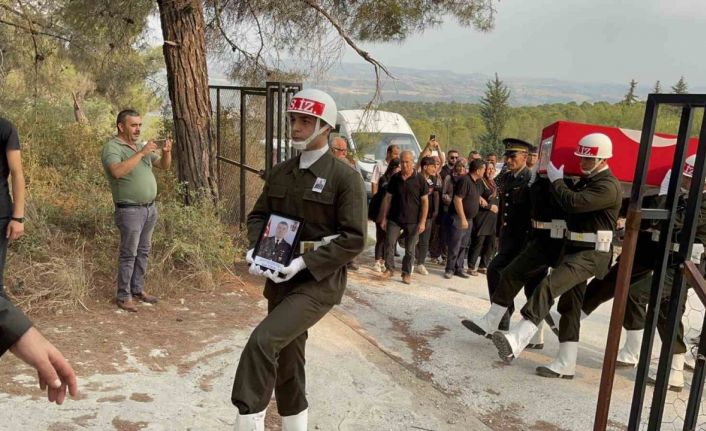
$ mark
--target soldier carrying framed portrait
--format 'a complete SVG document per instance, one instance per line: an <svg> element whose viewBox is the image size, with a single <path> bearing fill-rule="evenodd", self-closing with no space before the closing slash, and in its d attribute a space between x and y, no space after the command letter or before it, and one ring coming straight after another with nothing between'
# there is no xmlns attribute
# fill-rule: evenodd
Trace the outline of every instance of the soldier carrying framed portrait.
<svg viewBox="0 0 706 431"><path fill-rule="evenodd" d="M272 212L263 228L253 252L254 262L262 268L278 272L289 264L294 257L295 251L298 246L299 238L303 225L303 220L299 218L275 212Z"/></svg>

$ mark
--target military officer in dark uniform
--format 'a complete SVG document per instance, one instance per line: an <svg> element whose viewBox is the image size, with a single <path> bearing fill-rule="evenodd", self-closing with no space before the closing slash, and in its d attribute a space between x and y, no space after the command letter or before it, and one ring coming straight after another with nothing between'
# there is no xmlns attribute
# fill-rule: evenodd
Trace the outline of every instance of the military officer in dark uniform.
<svg viewBox="0 0 706 431"><path fill-rule="evenodd" d="M289 229L289 224L284 221L280 221L277 225L274 236L267 237L262 240L260 247L258 251L258 256L279 263L284 263L288 256L290 255L292 246L286 241L286 235Z"/></svg>
<svg viewBox="0 0 706 431"><path fill-rule="evenodd" d="M552 185L548 179L543 177L536 177L536 171L530 185L525 191L528 195L531 202L532 228L530 232L528 245L501 271L499 284L491 298L491 306L488 312L481 318L472 320L463 320L462 324L476 334L490 338L492 333L497 329L501 320L519 292L525 285L525 295L529 298L538 284L547 274L549 268L557 265L560 259L564 243L564 226L565 214L551 192ZM539 349L543 347L543 340L541 336L541 331L537 331L538 337L530 342L528 348ZM534 280L533 284L528 284L526 280Z"/></svg>
<svg viewBox="0 0 706 431"><path fill-rule="evenodd" d="M264 294L268 301L268 314L252 333L242 353L235 377L231 400L238 409L235 431L264 430L265 410L274 391L284 430L303 431L307 429L308 406L305 384L305 345L308 330L341 300L346 284L346 264L363 251L366 236L367 214L364 185L361 176L347 164L332 155L327 146L328 135L335 125L337 113L335 103L329 95L319 90L307 89L295 94L287 110L289 116L292 144L301 154L275 166L269 174L261 194L248 218L248 240L254 245L271 211L305 219L299 242L317 242L319 247L302 255L297 254L291 263L276 274L254 264L251 249L247 257L251 273L267 277Z"/></svg>
<svg viewBox="0 0 706 431"><path fill-rule="evenodd" d="M532 145L519 139L509 138L503 140L505 147L505 164L506 170L495 179L499 192L498 234L499 240L498 252L488 266L487 273L489 295L491 299L500 281L500 273L522 250L526 244L527 236L531 226L530 201L527 189L531 176L531 172L526 166L528 152ZM499 325L500 331L509 329L510 316L515 308L511 304ZM528 281L527 285L532 285L534 281Z"/></svg>
<svg viewBox="0 0 706 431"><path fill-rule="evenodd" d="M573 312L564 314L561 321L578 337L581 305L585 291L585 282L592 277L602 278L607 274L612 257L611 244L622 200L622 187L608 167L607 161L612 155L612 142L608 136L595 132L580 139L576 153L583 175L572 191L563 180L563 166L557 169L551 162L546 173L552 184L552 193L560 206L567 214L566 244L564 254L555 269L542 280L522 310L523 319L506 334L497 330L493 335L493 341L502 360L509 363L523 351L536 332L539 325L548 313L555 299L570 291ZM578 342L561 343L558 357L547 368L559 377L574 378Z"/></svg>

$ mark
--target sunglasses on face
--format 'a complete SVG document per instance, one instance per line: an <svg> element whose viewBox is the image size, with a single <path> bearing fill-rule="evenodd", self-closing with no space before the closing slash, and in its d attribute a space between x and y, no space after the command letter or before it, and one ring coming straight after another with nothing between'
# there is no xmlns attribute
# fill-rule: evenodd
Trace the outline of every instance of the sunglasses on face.
<svg viewBox="0 0 706 431"><path fill-rule="evenodd" d="M458 159L458 156L449 156L449 158L448 156L449 160L454 160Z"/></svg>

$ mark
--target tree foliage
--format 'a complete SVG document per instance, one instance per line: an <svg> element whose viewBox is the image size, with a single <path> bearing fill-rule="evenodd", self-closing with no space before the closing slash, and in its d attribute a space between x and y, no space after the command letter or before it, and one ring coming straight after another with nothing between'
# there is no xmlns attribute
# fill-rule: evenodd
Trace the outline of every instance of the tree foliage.
<svg viewBox="0 0 706 431"><path fill-rule="evenodd" d="M436 134L444 149L455 148L461 150L465 154L474 149L486 153L492 151L498 152L498 148L489 148L483 144L483 137L488 134L481 115L481 104L389 101L380 105L380 109L400 113L406 118L418 139L423 139L431 134ZM542 129L552 123L561 120L641 130L644 115L645 103L639 101L630 106L619 103L598 102L594 103L560 103L508 108L507 119L503 134L499 137L516 137L535 144L539 143ZM661 133L676 134L679 121L679 111L660 110L656 130ZM697 116L693 130L699 130L701 118Z"/></svg>
<svg viewBox="0 0 706 431"><path fill-rule="evenodd" d="M638 100L636 95L635 92L637 84L637 82L633 79L632 79L629 84L629 89L622 101L623 104L628 105L628 106L633 104Z"/></svg>
<svg viewBox="0 0 706 431"><path fill-rule="evenodd" d="M509 116L509 100L511 93L508 87L501 81L496 72L494 80L489 80L486 84L486 90L484 96L480 101L480 115L486 130L485 134L481 136L481 141L486 149L492 151L499 151L504 130Z"/></svg>
<svg viewBox="0 0 706 431"><path fill-rule="evenodd" d="M675 85L671 87L673 93L676 94L687 94L688 92L688 86L685 80L684 76L681 76L679 80Z"/></svg>

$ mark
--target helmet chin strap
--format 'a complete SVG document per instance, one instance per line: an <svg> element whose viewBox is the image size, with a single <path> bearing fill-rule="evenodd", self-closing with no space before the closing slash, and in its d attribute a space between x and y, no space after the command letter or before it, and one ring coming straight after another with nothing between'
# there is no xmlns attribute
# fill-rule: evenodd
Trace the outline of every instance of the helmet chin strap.
<svg viewBox="0 0 706 431"><path fill-rule="evenodd" d="M316 126L314 131L311 136L306 139L302 141L297 141L292 138L292 146L295 150L300 151L304 151L310 143L331 126L326 125L323 127L321 127L321 119L317 118ZM289 128L291 135L291 125Z"/></svg>
<svg viewBox="0 0 706 431"><path fill-rule="evenodd" d="M598 168L605 159L596 159L597 161L593 168L587 171L588 170L581 170L585 177L588 177L592 175L594 171Z"/></svg>

